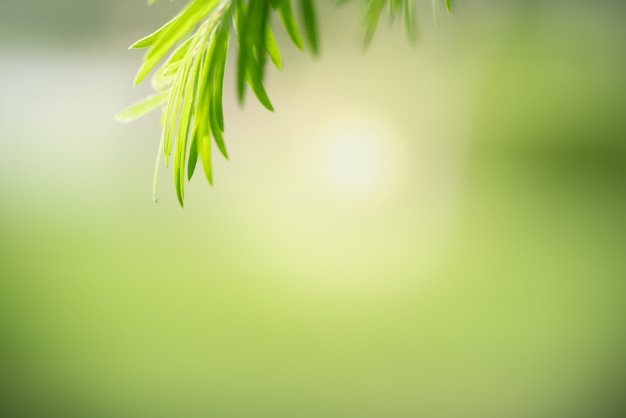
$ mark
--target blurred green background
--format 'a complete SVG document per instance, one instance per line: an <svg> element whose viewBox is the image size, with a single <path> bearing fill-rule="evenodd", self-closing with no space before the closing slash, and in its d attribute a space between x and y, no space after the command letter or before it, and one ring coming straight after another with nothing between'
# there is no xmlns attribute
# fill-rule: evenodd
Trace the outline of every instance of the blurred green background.
<svg viewBox="0 0 626 418"><path fill-rule="evenodd" d="M115 112L150 93L150 86L130 87L142 53L125 47L160 25L184 4L180 0L146 7L145 1L3 0L0 9L0 411L2 417L399 417L456 418L623 417L626 413L626 7L622 1L457 1L453 16L442 14L435 30L428 1L418 2L420 38L412 49L397 27L382 24L370 50L362 52L357 3L337 8L329 1L319 1L323 55L317 60L292 48L282 29L276 29L285 69L268 73L268 90L278 111L271 115L252 99L241 109L235 102L232 75L228 74L225 110L230 162L216 158L214 189L199 176L189 185L185 210L178 208L169 171L161 172L159 205L151 202L152 172L159 139L158 114L126 126L113 121Z"/></svg>

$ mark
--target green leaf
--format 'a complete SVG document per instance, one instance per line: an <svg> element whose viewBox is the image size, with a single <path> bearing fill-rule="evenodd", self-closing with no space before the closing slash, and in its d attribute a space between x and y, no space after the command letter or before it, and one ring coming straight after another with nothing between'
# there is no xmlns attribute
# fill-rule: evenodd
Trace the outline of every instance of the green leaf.
<svg viewBox="0 0 626 418"><path fill-rule="evenodd" d="M281 64L282 66L280 51L277 44L273 33L269 24L269 22L266 26L266 48L267 52L270 57L276 68L281 69Z"/></svg>
<svg viewBox="0 0 626 418"><path fill-rule="evenodd" d="M185 168L185 164L189 134L191 126L191 116L192 108L195 102L194 84L197 80L197 74L190 74L185 84L178 129L177 131L175 151L173 160L174 164L173 168L176 193L181 207L184 206ZM193 73L193 69L190 71Z"/></svg>
<svg viewBox="0 0 626 418"><path fill-rule="evenodd" d="M153 76L151 79L151 84L154 89L158 91L165 91L170 90L178 70L180 66L180 61L169 65L161 67Z"/></svg>
<svg viewBox="0 0 626 418"><path fill-rule="evenodd" d="M237 35L239 50L237 62L237 77L236 81L238 101L243 104L245 93L245 82L248 64L250 57L252 47L250 43L250 36L248 33L250 30L247 19L248 11L245 2L242 0L236 0L236 5L235 24L237 31Z"/></svg>
<svg viewBox="0 0 626 418"><path fill-rule="evenodd" d="M214 46L211 53L210 69L207 78L207 84L205 88L210 96L210 112L205 113L209 116L207 125L210 126L217 143L218 147L225 158L228 159L228 154L221 135L224 130L224 120L222 99L223 97L223 85L226 61L229 43L229 28L227 24L222 24L218 29L214 41Z"/></svg>
<svg viewBox="0 0 626 418"><path fill-rule="evenodd" d="M156 65L171 48L184 36L190 32L193 27L199 24L200 20L209 14L215 7L219 0L193 0L180 13L163 31L155 40L151 47L146 54L144 61L137 74L134 83L135 85L139 84L142 80Z"/></svg>
<svg viewBox="0 0 626 418"><path fill-rule="evenodd" d="M210 137L205 135L199 137L199 152L201 159L205 176L209 184L213 185L212 169L211 154L211 144Z"/></svg>
<svg viewBox="0 0 626 418"><path fill-rule="evenodd" d="M291 6L290 0L273 0L272 4L274 9L278 11L284 26L289 36L298 49L303 49L303 44L301 36Z"/></svg>
<svg viewBox="0 0 626 418"><path fill-rule="evenodd" d="M166 102L171 92L167 91L165 92L159 93L148 97L134 104L119 112L115 115L115 119L121 122L130 122L142 116Z"/></svg>
<svg viewBox="0 0 626 418"><path fill-rule="evenodd" d="M170 56L165 63L164 66L169 66L182 60L186 54L190 46L194 39L193 35L192 37L188 38L185 42L178 46Z"/></svg>
<svg viewBox="0 0 626 418"><path fill-rule="evenodd" d="M172 87L171 85L177 73L183 58L187 52L191 43L195 38L195 36L191 36L188 40L178 46L174 52L170 56L159 70L152 76L152 86L157 90L165 90Z"/></svg>
<svg viewBox="0 0 626 418"><path fill-rule="evenodd" d="M259 8L252 33L251 33L257 64L259 75L259 80L263 81L267 59L267 43L266 39L267 35L267 29L269 21L269 13L270 5L269 0L255 0Z"/></svg>
<svg viewBox="0 0 626 418"><path fill-rule="evenodd" d="M169 156L171 152L172 143L179 111L183 90L183 85L185 81L188 62L185 62L183 66L178 71L171 89L171 93L165 111L164 136L164 153L166 157L166 167L169 162Z"/></svg>
<svg viewBox="0 0 626 418"><path fill-rule="evenodd" d="M224 126L223 95L225 70L229 46L231 21L234 25L238 46L236 84L239 101L243 101L247 83L262 105L273 111L273 106L262 83L268 55L278 69L282 66L281 54L270 25L270 8L278 13L290 39L299 49L303 49L303 40L292 10L291 0L188 0L187 5L172 19L156 31L133 44L130 48L148 48L134 82L140 83L160 62L165 61L154 73L150 82L157 93L119 112L115 117L122 121L130 121L159 106L164 106L161 118L163 132L159 146L160 150L155 169L155 183L161 155L166 155L166 166L173 151L173 170L176 193L179 203L183 205L185 183L193 177L199 159L201 160L207 181L213 185L212 162L212 146L213 142L227 160L228 156L223 136ZM414 0L365 0L365 46L370 44L384 10L388 13L391 22L401 16L403 28L413 44L416 38L414 7ZM314 55L319 53L318 23L313 0L299 0L300 17L307 43ZM437 22L439 0L432 0L433 14ZM450 12L452 0L445 0L446 10ZM158 0L147 0L150 5ZM349 0L336 0L341 4Z"/></svg>
<svg viewBox="0 0 626 418"><path fill-rule="evenodd" d="M273 112L274 110L273 106L265 89L260 78L260 74L258 70L249 67L249 70L246 78L248 82L260 103L268 110Z"/></svg>
<svg viewBox="0 0 626 418"><path fill-rule="evenodd" d="M229 159L228 154L223 137L223 134L218 125L217 116L215 112L210 112L208 124L210 125L214 140L224 158L228 160Z"/></svg>
<svg viewBox="0 0 626 418"><path fill-rule="evenodd" d="M156 31L137 41L128 48L131 49L139 49L149 47L155 44L167 30L175 24L177 20L181 18L181 15L179 14L169 21Z"/></svg>
<svg viewBox="0 0 626 418"><path fill-rule="evenodd" d="M262 65L264 65L264 60L257 61L254 51L261 51L258 58L265 57L265 27L269 4L268 0L256 0L251 2L248 10L240 9L238 22L239 54L237 71L237 90L240 103L243 102L245 90L245 81L247 81L260 102L265 107L269 110L273 111L273 107L262 83Z"/></svg>
<svg viewBox="0 0 626 418"><path fill-rule="evenodd" d="M183 92L177 133L173 167L175 187L180 205L184 207L185 165L187 154L187 147L190 135L193 131L193 121L194 107L196 103L200 73L201 54L203 53L209 31L207 21L202 29L202 36L196 36L197 40L189 49L185 57L188 70L184 76L185 80L183 84Z"/></svg>
<svg viewBox="0 0 626 418"><path fill-rule="evenodd" d="M313 5L312 0L301 0L301 11L308 42L314 55L318 55L319 51L319 45L316 14Z"/></svg>
<svg viewBox="0 0 626 418"><path fill-rule="evenodd" d="M190 180L195 170L196 161L199 156L202 161L206 177L210 184L212 183L210 146L210 137L211 132L210 121L211 114L213 110L210 105L212 97L212 82L210 74L215 70L214 58L216 57L217 46L225 36L228 40L228 25L223 24L223 20L219 20L214 23L215 28L211 27L207 28L200 43L198 51L198 57L199 61L197 70L198 76L196 88L196 105L193 111L193 117L194 121L192 141L190 148L188 160L188 179ZM208 152L205 148L204 141L209 142L209 147ZM226 23L230 18L225 17Z"/></svg>
<svg viewBox="0 0 626 418"><path fill-rule="evenodd" d="M393 24L395 20L396 16L403 6L405 4L406 0L387 0L387 11L389 15L390 24ZM414 0L409 0L412 1Z"/></svg>
<svg viewBox="0 0 626 418"><path fill-rule="evenodd" d="M211 52L211 66L207 80L207 89L210 96L210 110L205 113L207 116L207 125L212 133L218 147L223 156L227 159L229 158L223 139L222 133L224 129L223 111L222 104L223 82L229 39L228 32L228 26L224 24L219 28L214 40Z"/></svg>
<svg viewBox="0 0 626 418"><path fill-rule="evenodd" d="M198 140L197 135L193 135L189 150L188 163L187 173L189 182L192 178L194 173L198 158Z"/></svg>
<svg viewBox="0 0 626 418"><path fill-rule="evenodd" d="M391 0L389 1L390 7L391 9L394 14L398 13L401 9L403 5L404 4L408 1L412 2L415 0Z"/></svg>
<svg viewBox="0 0 626 418"><path fill-rule="evenodd" d="M219 67L215 62L217 54L220 54L220 46L224 37L224 32L228 41L228 25L221 21L210 39L204 49L200 65L200 79L198 89L198 104L195 114L196 121L194 137L198 154L202 162L203 170L206 178L211 186L213 182L212 176L211 149L211 125L210 120L211 114L216 110L210 105L215 93L212 88L212 75ZM227 23L229 18L224 18Z"/></svg>
<svg viewBox="0 0 626 418"><path fill-rule="evenodd" d="M365 27L366 31L365 36L365 46L368 47L372 39L375 32L381 15L383 10L384 4L384 0L371 0L367 9L365 17Z"/></svg>
<svg viewBox="0 0 626 418"><path fill-rule="evenodd" d="M417 37L416 32L415 23L414 4L413 0L405 0L402 12L403 20L403 27L412 45L415 45Z"/></svg>

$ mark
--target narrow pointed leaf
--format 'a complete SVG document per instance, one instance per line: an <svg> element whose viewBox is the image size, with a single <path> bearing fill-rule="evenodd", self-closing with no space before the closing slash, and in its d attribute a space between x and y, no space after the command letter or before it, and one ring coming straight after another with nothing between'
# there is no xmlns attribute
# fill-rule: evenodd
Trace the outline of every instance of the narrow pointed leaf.
<svg viewBox="0 0 626 418"><path fill-rule="evenodd" d="M267 109L273 112L274 110L273 106L265 89L260 78L259 70L254 69L255 63L249 66L249 70L246 78L248 82L260 103Z"/></svg>
<svg viewBox="0 0 626 418"><path fill-rule="evenodd" d="M267 52L277 69L281 69L282 64L280 51L275 39L274 35L269 24L266 24L266 48Z"/></svg>
<svg viewBox="0 0 626 418"><path fill-rule="evenodd" d="M403 27L412 45L415 45L417 37L416 32L415 24L415 20L414 5L413 0L404 0L403 21Z"/></svg>
<svg viewBox="0 0 626 418"><path fill-rule="evenodd" d="M267 60L267 44L266 40L267 34L267 28L269 21L269 0L256 0L259 9L256 15L254 23L254 29L252 35L252 42L254 46L259 74L259 79L262 81L264 77L265 67Z"/></svg>
<svg viewBox="0 0 626 418"><path fill-rule="evenodd" d="M194 135L191 142L189 150L188 163L187 170L188 180L192 179L196 166L198 158L198 140L197 135Z"/></svg>
<svg viewBox="0 0 626 418"><path fill-rule="evenodd" d="M172 47L207 15L214 9L219 0L193 0L180 14L178 19L175 19L173 23L165 30L148 51L145 57L144 61L137 74L135 80L135 85L139 84L142 80L156 65Z"/></svg>
<svg viewBox="0 0 626 418"><path fill-rule="evenodd" d="M273 107L262 83L262 66L264 62L263 58L257 61L253 51L261 51L259 57L265 57L265 31L266 17L269 5L268 0L256 0L251 2L244 19L240 14L240 23L238 27L239 43L239 52L237 82L238 92L240 103L243 101L246 80L262 105L268 109L273 111Z"/></svg>
<svg viewBox="0 0 626 418"><path fill-rule="evenodd" d="M248 70L248 62L251 58L252 46L250 42L250 36L248 33L250 30L247 20L247 14L248 12L243 1L239 0L237 3L236 14L235 18L239 50L237 62L237 77L236 82L238 99L240 104L243 103L245 92L245 86L246 74Z"/></svg>
<svg viewBox="0 0 626 418"><path fill-rule="evenodd" d="M171 152L172 143L181 102L182 98L182 85L185 83L187 63L185 63L179 70L172 86L169 100L168 100L165 112L164 135L164 154L166 158L166 166L169 165L169 156Z"/></svg>
<svg viewBox="0 0 626 418"><path fill-rule="evenodd" d="M212 133L218 147L226 159L228 159L228 154L222 137L223 127L222 94L224 70L228 44L228 35L229 29L227 25L222 25L218 29L213 39L213 42L208 55L211 64L203 91L207 99L204 111L204 122L206 125L206 137Z"/></svg>
<svg viewBox="0 0 626 418"><path fill-rule="evenodd" d="M297 25L295 17L293 13L291 5L290 0L275 0L273 3L273 7L277 10L280 16L284 26L289 36L298 49L303 49L303 44L301 35Z"/></svg>
<svg viewBox="0 0 626 418"><path fill-rule="evenodd" d="M218 33L216 49L212 69L213 71L210 76L213 89L211 102L213 111L216 115L219 127L222 132L224 131L223 97L223 88L226 62L229 45L229 29L227 25L224 25Z"/></svg>
<svg viewBox="0 0 626 418"><path fill-rule="evenodd" d="M157 42L160 38L177 20L181 18L181 15L179 14L154 32L137 41L130 46L129 49L139 49L149 47L153 45Z"/></svg>
<svg viewBox="0 0 626 418"><path fill-rule="evenodd" d="M169 96L169 91L150 96L126 108L115 115L115 119L121 122L130 122L142 116L166 102Z"/></svg>
<svg viewBox="0 0 626 418"><path fill-rule="evenodd" d="M210 118L209 123L211 127L211 132L213 133L213 137L218 148L225 159L229 160L228 154L223 137L222 131L220 130L215 112L210 112Z"/></svg>
<svg viewBox="0 0 626 418"><path fill-rule="evenodd" d="M211 145L210 136L205 135L199 137L199 147L198 151L201 158L204 174L205 172L205 177L210 185L213 185L212 167L211 154Z"/></svg>
<svg viewBox="0 0 626 418"><path fill-rule="evenodd" d="M301 7L302 17L304 22L305 32L309 44L314 55L317 55L319 51L319 45L317 24L317 20L315 11L312 0L301 0Z"/></svg>
<svg viewBox="0 0 626 418"><path fill-rule="evenodd" d="M366 12L365 21L365 45L367 48L370 44L377 27L384 5L384 0L371 0Z"/></svg>
<svg viewBox="0 0 626 418"><path fill-rule="evenodd" d="M187 147L190 133L193 131L192 121L193 109L196 103L199 76L200 54L202 49L204 37L198 37L198 41L190 47L185 59L191 62L189 65L189 70L183 88L183 92L179 122L177 134L173 169L174 173L175 187L180 205L183 207L184 203L185 171L185 164L187 153Z"/></svg>

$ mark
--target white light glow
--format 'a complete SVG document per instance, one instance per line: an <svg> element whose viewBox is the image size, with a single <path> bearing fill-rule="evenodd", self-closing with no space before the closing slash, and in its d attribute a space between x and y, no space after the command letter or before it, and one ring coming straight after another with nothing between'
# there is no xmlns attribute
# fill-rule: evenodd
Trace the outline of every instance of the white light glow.
<svg viewBox="0 0 626 418"><path fill-rule="evenodd" d="M380 146L370 138L361 136L352 134L341 139L335 144L333 149L330 154L328 164L334 178L342 187L361 189L373 184L381 176L381 169Z"/></svg>
<svg viewBox="0 0 626 418"><path fill-rule="evenodd" d="M334 126L325 138L328 142L324 151L323 162L324 178L336 189L344 193L375 196L380 194L384 190L392 187L394 182L401 167L398 146L398 142L390 130L384 128L368 122L365 118L352 122L345 122L338 126Z"/></svg>

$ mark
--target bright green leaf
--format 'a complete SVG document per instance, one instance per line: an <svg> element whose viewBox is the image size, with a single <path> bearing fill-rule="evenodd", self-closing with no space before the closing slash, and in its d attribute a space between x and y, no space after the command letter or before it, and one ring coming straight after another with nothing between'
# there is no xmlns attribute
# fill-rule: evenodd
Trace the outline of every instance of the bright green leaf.
<svg viewBox="0 0 626 418"><path fill-rule="evenodd" d="M184 36L190 32L193 27L199 24L200 20L208 15L215 7L219 0L193 0L171 23L156 40L146 54L144 61L137 74L135 80L135 85L139 84L143 78L147 75L173 46Z"/></svg>
<svg viewBox="0 0 626 418"><path fill-rule="evenodd" d="M130 122L142 116L166 102L169 96L169 91L159 93L148 97L126 108L115 115L115 119L121 122Z"/></svg>
<svg viewBox="0 0 626 418"><path fill-rule="evenodd" d="M277 44L273 33L269 24L266 24L266 48L267 52L270 57L276 68L281 69L282 64L281 59L280 51Z"/></svg>

